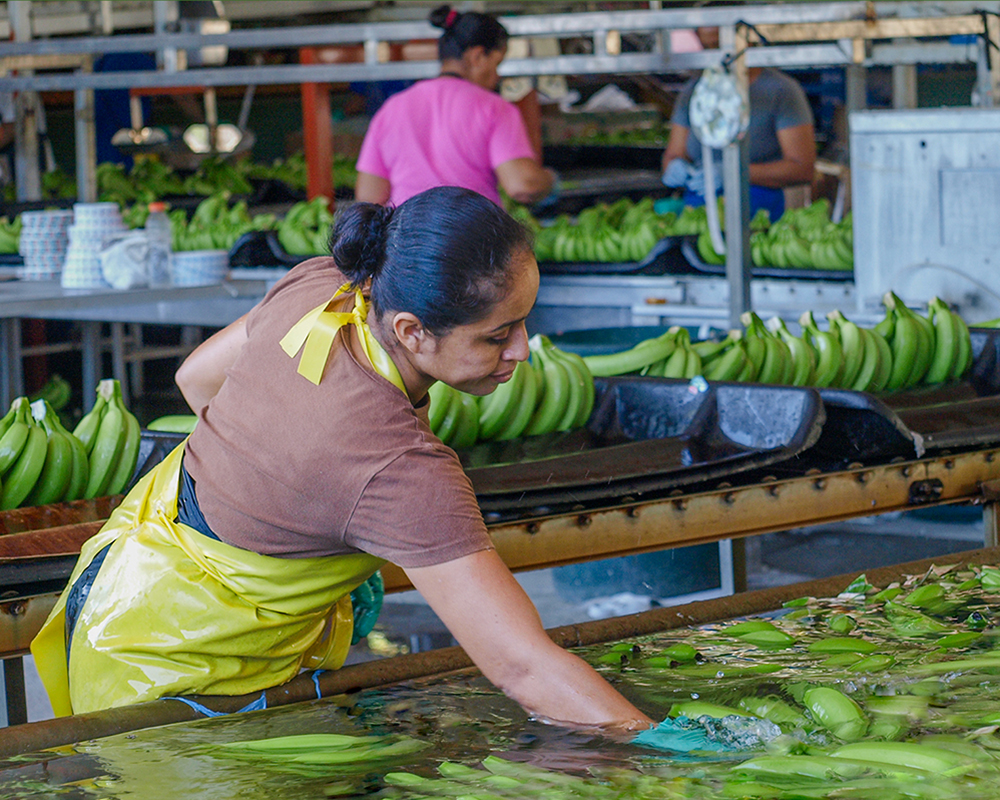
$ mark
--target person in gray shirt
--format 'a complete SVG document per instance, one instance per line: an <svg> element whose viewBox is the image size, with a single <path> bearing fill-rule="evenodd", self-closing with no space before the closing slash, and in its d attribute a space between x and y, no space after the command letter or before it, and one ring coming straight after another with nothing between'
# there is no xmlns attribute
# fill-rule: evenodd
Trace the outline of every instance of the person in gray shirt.
<svg viewBox="0 0 1000 800"><path fill-rule="evenodd" d="M812 182L816 156L813 115L804 92L798 82L788 75L774 68L750 68L749 73L750 122L746 135L748 139L751 214L762 208L768 211L773 222L784 212L783 188ZM688 111L691 95L696 81L692 80L682 91L677 100L671 122L670 140L663 156L664 184L685 189L684 201L690 205L703 205L705 188L701 143L691 129ZM716 169L716 191L721 190L721 169Z"/></svg>

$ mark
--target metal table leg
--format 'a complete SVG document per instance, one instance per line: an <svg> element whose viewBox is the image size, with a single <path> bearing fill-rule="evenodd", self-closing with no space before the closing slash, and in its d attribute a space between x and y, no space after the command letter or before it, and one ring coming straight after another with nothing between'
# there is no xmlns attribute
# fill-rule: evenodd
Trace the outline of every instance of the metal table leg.
<svg viewBox="0 0 1000 800"><path fill-rule="evenodd" d="M13 726L27 723L27 708L23 662L22 657L19 656L3 660L4 685L6 696L6 708L8 725Z"/></svg>
<svg viewBox="0 0 1000 800"><path fill-rule="evenodd" d="M126 370L124 348L125 324L121 322L110 322L111 336L112 372L113 377L119 381L124 402L127 408L130 404L130 394Z"/></svg>
<svg viewBox="0 0 1000 800"><path fill-rule="evenodd" d="M81 321L82 335L81 348L83 395L82 402L84 414L93 408L95 400L95 391L101 371L100 337L101 323L94 321Z"/></svg>

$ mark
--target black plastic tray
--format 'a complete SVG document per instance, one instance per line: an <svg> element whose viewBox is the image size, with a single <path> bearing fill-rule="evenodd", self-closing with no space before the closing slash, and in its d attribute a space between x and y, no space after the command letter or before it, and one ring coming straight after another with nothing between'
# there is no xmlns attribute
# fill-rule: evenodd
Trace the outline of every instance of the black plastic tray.
<svg viewBox="0 0 1000 800"><path fill-rule="evenodd" d="M485 442L458 452L488 522L612 504L627 496L650 499L677 488L786 460L812 446L818 439L826 416L817 389L705 382L657 378L596 378L597 400L586 429L501 442Z"/></svg>
<svg viewBox="0 0 1000 800"><path fill-rule="evenodd" d="M230 268L246 268L261 267L265 268L282 267L292 267L310 258L317 257L323 254L297 256L285 252L274 230L250 231L242 235L234 244L230 251Z"/></svg>
<svg viewBox="0 0 1000 800"><path fill-rule="evenodd" d="M969 376L962 381L937 386L919 387L901 392L874 394L838 389L821 389L820 393L827 413L827 420L813 455L821 460L831 459L834 464L885 462L897 457L912 458L947 450L957 450L1000 445L1000 330L972 329L970 333L974 360Z"/></svg>
<svg viewBox="0 0 1000 800"><path fill-rule="evenodd" d="M818 280L842 282L854 280L854 274L852 270L839 270L799 268L795 267L784 268L768 266L764 267L753 265L751 269L751 276L799 280ZM708 264L702 260L698 253L696 244L697 236L683 236L680 242L681 252L688 263L699 272L716 275L726 275L726 265Z"/></svg>
<svg viewBox="0 0 1000 800"><path fill-rule="evenodd" d="M677 239L673 237L666 237L659 240L642 260L637 262L603 262L575 261L565 262L547 261L539 262L539 270L541 274L554 275L630 274L655 269L656 265L663 263L668 253L678 245Z"/></svg>
<svg viewBox="0 0 1000 800"><path fill-rule="evenodd" d="M543 158L545 165L560 170L584 167L612 167L635 169L662 170L662 158L666 145L595 145L545 144Z"/></svg>

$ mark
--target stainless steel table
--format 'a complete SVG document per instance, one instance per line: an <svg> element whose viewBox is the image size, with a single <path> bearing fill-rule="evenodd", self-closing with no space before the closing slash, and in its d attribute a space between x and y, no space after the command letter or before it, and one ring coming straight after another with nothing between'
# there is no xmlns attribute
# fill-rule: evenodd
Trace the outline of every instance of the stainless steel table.
<svg viewBox="0 0 1000 800"><path fill-rule="evenodd" d="M223 327L248 311L261 299L272 281L263 275L226 280L222 283L202 286L123 290L107 289L63 289L57 281L26 281L12 280L0 282L0 403L4 408L24 392L20 327L21 318L72 320L82 323L82 377L84 386L95 386L101 375L100 331L102 323L112 323L112 375L125 385L125 369L121 330L124 323L214 327ZM84 392L84 411L89 410L94 400Z"/></svg>

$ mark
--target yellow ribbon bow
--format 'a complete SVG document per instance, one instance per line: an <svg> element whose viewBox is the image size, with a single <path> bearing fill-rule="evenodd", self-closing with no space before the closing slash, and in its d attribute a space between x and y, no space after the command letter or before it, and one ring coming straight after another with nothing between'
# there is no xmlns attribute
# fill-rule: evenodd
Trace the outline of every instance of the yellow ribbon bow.
<svg viewBox="0 0 1000 800"><path fill-rule="evenodd" d="M364 352L375 371L406 394L406 390L399 372L392 360L375 338L366 322L369 307L360 289L355 289L355 304L353 310L344 312L332 311L331 307L340 295L350 292L350 284L344 283L329 300L313 309L301 318L280 341L281 348L291 357L302 351L297 371L316 385L320 383L337 331L348 323L355 326Z"/></svg>

